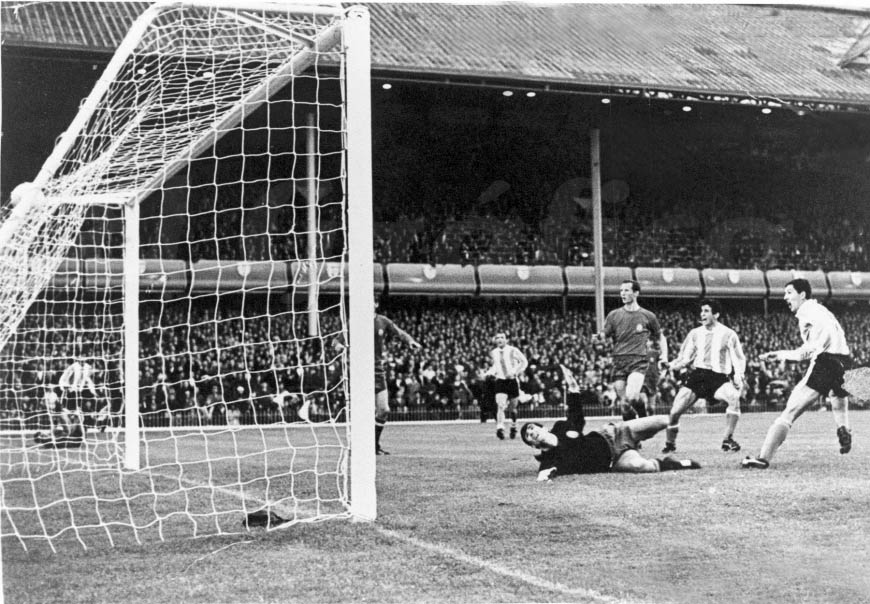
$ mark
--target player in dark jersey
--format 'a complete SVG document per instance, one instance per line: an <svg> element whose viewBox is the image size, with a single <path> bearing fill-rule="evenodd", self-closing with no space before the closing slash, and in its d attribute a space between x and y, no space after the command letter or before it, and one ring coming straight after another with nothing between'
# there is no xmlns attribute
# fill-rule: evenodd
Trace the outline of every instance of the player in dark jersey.
<svg viewBox="0 0 870 604"><path fill-rule="evenodd" d="M383 356L386 337L396 337L400 339L407 345L413 349L420 349L421 345L409 334L400 328L390 319L383 315L376 312L375 317L375 431L375 439L376 455L389 455L380 445L380 439L390 411L386 375Z"/></svg>
<svg viewBox="0 0 870 604"><path fill-rule="evenodd" d="M613 360L611 376L611 381L616 392L621 409L623 420L647 416L643 388L649 364L648 350L651 343L658 350L660 363L667 363L667 347L663 337L659 322L655 314L639 306L637 299L640 293L640 284L633 280L625 280L620 287L620 296L623 306L610 312L605 319L603 331L595 337L600 340L609 339L612 343L611 355Z"/></svg>
<svg viewBox="0 0 870 604"><path fill-rule="evenodd" d="M597 403L597 397L593 391L568 392L568 414L566 420L557 421L550 430L538 423L526 423L521 430L521 437L526 444L538 450L534 455L539 463L538 481L549 480L559 475L609 472L644 473L700 468L700 464L691 460L679 460L669 456L653 459L644 458L638 450L638 444L665 429L668 423L668 417L663 415L605 424L600 430L583 433L585 418L582 409L584 405L593 405Z"/></svg>

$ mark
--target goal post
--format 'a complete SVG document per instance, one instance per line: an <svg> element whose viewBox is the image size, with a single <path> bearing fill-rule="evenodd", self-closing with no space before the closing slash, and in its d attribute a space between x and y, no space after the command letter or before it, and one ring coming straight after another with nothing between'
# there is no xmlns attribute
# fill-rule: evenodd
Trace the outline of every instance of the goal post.
<svg viewBox="0 0 870 604"><path fill-rule="evenodd" d="M351 219L349 227L349 293L352 300L359 300L358 309L348 317L351 343L350 390L361 395L351 397L351 412L354 417L371 417L373 421L375 411L374 372L374 322L373 238L372 183L371 157L363 155L356 157L349 152L349 182L352 192L349 207ZM371 121L364 117L371 115L370 66L370 16L366 9L355 7L348 12L347 43L349 48L359 51L349 53L347 67L349 72L357 75L348 82L348 145L350 149L371 149ZM375 480L375 450L374 425L367 422L352 422L350 438L354 445L354 453L351 457L351 476L352 512L357 520L374 520L377 514Z"/></svg>
<svg viewBox="0 0 870 604"><path fill-rule="evenodd" d="M6 377L0 386L2 534L20 540L77 541L84 546L100 536L114 543L120 531L137 542L174 535L228 534L244 530L247 513L265 506L291 524L341 517L372 521L376 516L374 437L371 132L369 12L365 7L275 2L195 1L155 3L136 21L22 199L26 202L0 214L0 279L15 286L0 295L0 368ZM78 442L68 435L77 422L85 427Z"/></svg>

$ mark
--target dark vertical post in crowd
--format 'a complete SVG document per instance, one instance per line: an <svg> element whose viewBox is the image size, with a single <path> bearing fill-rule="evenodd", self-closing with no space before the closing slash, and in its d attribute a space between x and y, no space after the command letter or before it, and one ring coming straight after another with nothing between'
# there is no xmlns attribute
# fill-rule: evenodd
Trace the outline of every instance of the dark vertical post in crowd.
<svg viewBox="0 0 870 604"><path fill-rule="evenodd" d="M596 318L596 332L603 332L605 316L604 312L603 243L601 179L600 158L600 130L594 127L590 132L591 180L593 216L593 247L594 269L594 287Z"/></svg>

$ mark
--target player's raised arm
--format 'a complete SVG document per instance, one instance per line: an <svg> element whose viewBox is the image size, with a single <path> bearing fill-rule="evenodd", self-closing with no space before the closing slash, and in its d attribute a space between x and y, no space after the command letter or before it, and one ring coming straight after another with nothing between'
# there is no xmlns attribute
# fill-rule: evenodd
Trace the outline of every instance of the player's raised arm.
<svg viewBox="0 0 870 604"><path fill-rule="evenodd" d="M411 335L400 327L390 319L381 315L391 333L403 341L406 345L415 350L422 348L421 344L414 339Z"/></svg>

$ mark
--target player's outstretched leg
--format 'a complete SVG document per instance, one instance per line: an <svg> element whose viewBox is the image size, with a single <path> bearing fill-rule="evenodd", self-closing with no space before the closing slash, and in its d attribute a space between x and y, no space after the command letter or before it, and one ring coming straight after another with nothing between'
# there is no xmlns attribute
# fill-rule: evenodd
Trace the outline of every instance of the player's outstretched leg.
<svg viewBox="0 0 870 604"><path fill-rule="evenodd" d="M662 415L659 415L650 417L635 419L624 423L630 430L633 437L638 441L642 441L650 438L662 431L668 426L668 416Z"/></svg>
<svg viewBox="0 0 870 604"><path fill-rule="evenodd" d="M637 451L632 449L624 452L613 466L612 470L615 472L630 473L653 473L657 472L670 471L694 469L700 469L701 467L699 463L691 459L679 460L669 456L657 459L649 459L645 458Z"/></svg>
<svg viewBox="0 0 870 604"><path fill-rule="evenodd" d="M792 391L787 402L785 409L769 428L759 454L757 457L746 457L741 464L743 468L760 469L767 469L776 452L786 439L794 421L808 408L818 400L819 393L801 381Z"/></svg>
<svg viewBox="0 0 870 604"><path fill-rule="evenodd" d="M678 392L672 405L668 418L668 423L665 435L665 445L661 452L665 455L676 451L676 439L679 433L681 416L696 402L697 398L693 391L683 386Z"/></svg>
<svg viewBox="0 0 870 604"><path fill-rule="evenodd" d="M773 456L777 450L786 439L792 424L783 414L773 422L768 431L758 457L747 456L741 463L742 467L748 469L767 469Z"/></svg>
<svg viewBox="0 0 870 604"><path fill-rule="evenodd" d="M666 456L656 460L659 465L660 471L671 471L695 469L700 469L701 465L696 461L689 459L676 459L670 456Z"/></svg>

